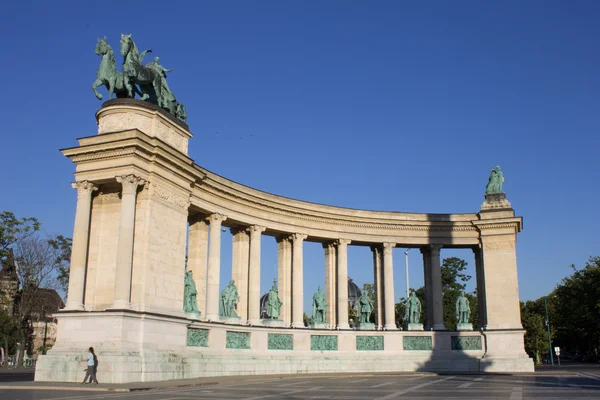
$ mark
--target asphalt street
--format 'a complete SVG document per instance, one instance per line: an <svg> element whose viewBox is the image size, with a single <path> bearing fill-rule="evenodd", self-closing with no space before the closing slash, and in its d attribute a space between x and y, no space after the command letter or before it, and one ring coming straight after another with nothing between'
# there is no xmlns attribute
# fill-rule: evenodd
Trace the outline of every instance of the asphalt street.
<svg viewBox="0 0 600 400"><path fill-rule="evenodd" d="M267 378L238 382L231 380L225 383L207 384L201 386L134 391L129 393L99 392L83 392L73 388L69 390L36 390L30 389L10 390L0 389L0 399L5 400L101 400L105 399L160 400L226 399L256 400L261 399L394 399L492 399L515 400L546 399L600 399L600 369L582 372L562 370L554 370L522 375L450 375L423 374L344 376L316 376L304 377L300 375L287 377Z"/></svg>

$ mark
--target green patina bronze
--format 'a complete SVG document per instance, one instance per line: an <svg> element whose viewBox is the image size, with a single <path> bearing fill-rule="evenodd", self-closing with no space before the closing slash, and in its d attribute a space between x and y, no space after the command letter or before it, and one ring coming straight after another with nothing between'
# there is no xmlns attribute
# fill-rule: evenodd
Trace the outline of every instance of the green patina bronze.
<svg viewBox="0 0 600 400"><path fill-rule="evenodd" d="M421 303L414 291L413 291L409 297L406 302L405 311L405 319L408 323L413 324L417 324L420 322L421 310Z"/></svg>
<svg viewBox="0 0 600 400"><path fill-rule="evenodd" d="M338 337L330 335L311 335L311 350L320 351L338 351Z"/></svg>
<svg viewBox="0 0 600 400"><path fill-rule="evenodd" d="M192 271L186 271L184 279L184 302L183 309L186 314L199 316L200 313L198 308L197 301L197 291L195 283L192 275Z"/></svg>
<svg viewBox="0 0 600 400"><path fill-rule="evenodd" d="M465 295L464 291L461 291L459 296L456 301L455 305L455 309L457 321L458 324L466 324L470 323L471 310L469 302Z"/></svg>
<svg viewBox="0 0 600 400"><path fill-rule="evenodd" d="M235 349L251 349L250 336L250 332L242 332L226 331L226 348Z"/></svg>
<svg viewBox="0 0 600 400"><path fill-rule="evenodd" d="M325 296L319 285L318 290L313 296L312 313L312 323L325 323L326 319L327 307L328 307ZM337 343L336 346L337 349Z"/></svg>
<svg viewBox="0 0 600 400"><path fill-rule="evenodd" d="M361 351L384 351L384 340L383 336L356 336L356 350Z"/></svg>
<svg viewBox="0 0 600 400"><path fill-rule="evenodd" d="M208 329L188 328L187 333L187 346L196 347L208 347Z"/></svg>
<svg viewBox="0 0 600 400"><path fill-rule="evenodd" d="M432 350L432 336L404 336L403 341L403 346L404 350Z"/></svg>
<svg viewBox="0 0 600 400"><path fill-rule="evenodd" d="M374 306L373 302L367 294L363 293L361 297L358 300L359 323L361 324L370 323L370 319L371 315L374 310Z"/></svg>
<svg viewBox="0 0 600 400"><path fill-rule="evenodd" d="M268 333L268 350L293 350L293 334L276 334Z"/></svg>
<svg viewBox="0 0 600 400"><path fill-rule="evenodd" d="M109 100L114 94L120 98L128 97L133 99L137 93L141 100L148 101L166 110L171 114L187 123L187 113L183 104L177 101L166 80L168 72L172 71L160 65L158 56L147 65L143 65L144 57L149 50L144 51L140 54L131 36L121 34L120 53L124 58L122 66L123 74L116 69L116 62L112 48L108 45L106 37L99 39L96 48L96 54L102 56L101 62L97 72L97 79L92 86L95 94L98 99L102 100L104 96L97 91L98 86L106 86L109 92Z"/></svg>
<svg viewBox="0 0 600 400"><path fill-rule="evenodd" d="M485 194L487 195L494 194L502 194L503 190L502 186L504 181L503 173L501 171L499 165L498 167L493 168L490 174Z"/></svg>
<svg viewBox="0 0 600 400"><path fill-rule="evenodd" d="M280 314L281 307L283 303L281 301L278 295L278 291L275 280L271 289L268 293L267 302L267 314L269 318L274 319L279 318Z"/></svg>
<svg viewBox="0 0 600 400"><path fill-rule="evenodd" d="M235 310L240 299L234 280L231 280L227 287L222 291L220 298L220 316L228 318L239 318Z"/></svg>
<svg viewBox="0 0 600 400"><path fill-rule="evenodd" d="M451 336L451 350L482 350L482 343L481 336Z"/></svg>

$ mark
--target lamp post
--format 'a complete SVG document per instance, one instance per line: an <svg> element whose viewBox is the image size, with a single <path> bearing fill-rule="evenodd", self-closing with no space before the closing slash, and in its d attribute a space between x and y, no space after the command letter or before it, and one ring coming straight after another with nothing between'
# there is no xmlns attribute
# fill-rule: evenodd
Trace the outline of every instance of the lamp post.
<svg viewBox="0 0 600 400"><path fill-rule="evenodd" d="M408 299L410 295L409 290L409 278L408 259L408 253L410 249L406 249L404 253L405 255L405 264L406 284L406 299Z"/></svg>
<svg viewBox="0 0 600 400"><path fill-rule="evenodd" d="M546 323L548 335L548 337L549 353L552 367L554 365L551 341L551 333L549 321L549 317L547 303L547 295L544 299L545 308L546 314Z"/></svg>

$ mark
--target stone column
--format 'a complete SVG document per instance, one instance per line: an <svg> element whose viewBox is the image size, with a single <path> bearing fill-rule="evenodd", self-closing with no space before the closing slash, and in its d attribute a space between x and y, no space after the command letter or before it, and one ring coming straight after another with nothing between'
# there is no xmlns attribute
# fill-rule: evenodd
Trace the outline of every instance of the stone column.
<svg viewBox="0 0 600 400"><path fill-rule="evenodd" d="M307 235L298 233L294 233L291 237L293 241L292 254L292 294L293 298L292 303L292 327L299 328L304 328L303 313L303 240L307 238Z"/></svg>
<svg viewBox="0 0 600 400"><path fill-rule="evenodd" d="M383 293L382 264L382 254L380 246L375 245L370 247L373 253L374 283L375 301L375 324L377 329L382 329L384 325L383 317L384 301Z"/></svg>
<svg viewBox="0 0 600 400"><path fill-rule="evenodd" d="M336 327L337 315L335 304L336 304L337 295L336 264L336 248L334 243L323 243L323 247L325 251L325 267L326 271L325 284L325 293L327 305L327 313L326 320L330 328Z"/></svg>
<svg viewBox="0 0 600 400"><path fill-rule="evenodd" d="M340 239L336 241L337 247L337 300L336 304L337 306L337 329L349 329L348 318L348 277L347 254L347 245L351 243L351 241L346 239Z"/></svg>
<svg viewBox="0 0 600 400"><path fill-rule="evenodd" d="M384 316L385 320L385 324L384 328L387 330L393 330L397 329L395 321L395 302L393 270L393 263L392 250L396 244L387 242L389 243L383 243L383 256L384 278L384 297L385 311Z"/></svg>
<svg viewBox="0 0 600 400"><path fill-rule="evenodd" d="M261 324L260 311L260 299L261 295L260 288L260 261L261 239L261 233L265 231L266 228L261 226L254 225L248 228L250 235L249 275L248 292L248 322L253 325Z"/></svg>
<svg viewBox="0 0 600 400"><path fill-rule="evenodd" d="M280 319L283 320L286 326L290 326L292 321L292 256L292 245L289 237L280 236L276 238L278 245L278 288L280 299L282 303L280 314Z"/></svg>
<svg viewBox="0 0 600 400"><path fill-rule="evenodd" d="M432 292L431 269L431 253L429 247L424 247L420 249L423 257L424 275L425 303L425 322L424 326L425 330L431 330L433 327L433 301Z"/></svg>
<svg viewBox="0 0 600 400"><path fill-rule="evenodd" d="M479 246L473 248L475 262L477 291L478 304L479 324L481 328L485 329L487 324L487 310L486 301L485 278L485 273L483 263L482 251Z"/></svg>
<svg viewBox="0 0 600 400"><path fill-rule="evenodd" d="M438 244L431 244L430 247L431 284L432 298L433 302L432 306L433 318L433 330L447 330L444 324L443 317L442 285L441 276L440 251L442 245Z"/></svg>
<svg viewBox="0 0 600 400"><path fill-rule="evenodd" d="M193 277L197 290L197 301L200 314L204 319L206 313L206 295L207 273L208 243L208 226L202 215L197 214L189 218L188 249L188 256L187 269L192 272Z"/></svg>
<svg viewBox="0 0 600 400"><path fill-rule="evenodd" d="M72 184L73 188L77 189L77 203L72 244L67 303L64 310L84 310L83 305L88 247L88 242L90 225L91 205L91 198L92 194L97 188L94 184L88 181L80 181Z"/></svg>
<svg viewBox="0 0 600 400"><path fill-rule="evenodd" d="M213 213L208 218L209 224L209 245L207 289L206 320L215 321L219 319L219 300L220 278L220 261L221 223L227 219L227 217L217 213Z"/></svg>
<svg viewBox="0 0 600 400"><path fill-rule="evenodd" d="M231 229L232 237L232 278L235 282L240 298L238 305L238 314L242 320L248 320L248 289L249 269L250 237L248 231L244 228L236 228Z"/></svg>
<svg viewBox="0 0 600 400"><path fill-rule="evenodd" d="M115 297L111 308L116 309L125 309L130 308L130 302L133 254L136 196L138 187L145 184L144 180L134 175L124 175L116 178L117 182L121 183L122 187L119 233L117 252L115 284Z"/></svg>

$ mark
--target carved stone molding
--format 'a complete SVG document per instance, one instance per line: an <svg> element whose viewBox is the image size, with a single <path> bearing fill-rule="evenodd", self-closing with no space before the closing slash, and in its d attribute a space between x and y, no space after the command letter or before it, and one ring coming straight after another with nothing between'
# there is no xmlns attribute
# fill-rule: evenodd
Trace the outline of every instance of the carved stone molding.
<svg viewBox="0 0 600 400"><path fill-rule="evenodd" d="M443 246L442 244L429 244L428 247L432 254L438 254L439 256L440 251Z"/></svg>
<svg viewBox="0 0 600 400"><path fill-rule="evenodd" d="M384 250L390 250L396 246L396 243L388 242L384 242L383 245Z"/></svg>
<svg viewBox="0 0 600 400"><path fill-rule="evenodd" d="M483 246L484 251L495 251L510 250L514 250L516 246L516 242L513 240L503 240L505 241L490 242L484 241Z"/></svg>
<svg viewBox="0 0 600 400"><path fill-rule="evenodd" d="M249 227L246 230L250 233L251 237L255 237L259 235L266 230L266 227L257 225L253 225Z"/></svg>
<svg viewBox="0 0 600 400"><path fill-rule="evenodd" d="M208 220L210 224L218 223L219 224L226 220L227 218L228 217L218 213L213 213L207 217L207 221Z"/></svg>
<svg viewBox="0 0 600 400"><path fill-rule="evenodd" d="M131 155L136 153L136 149L133 148L129 149L120 150L112 151L100 151L78 155L71 157L71 160L75 163L79 163L98 160L116 158Z"/></svg>
<svg viewBox="0 0 600 400"><path fill-rule="evenodd" d="M161 185L155 183L150 184L150 193L151 197L158 199L175 208L181 210L188 211L190 204L189 194L188 196L183 196L172 191Z"/></svg>
<svg viewBox="0 0 600 400"><path fill-rule="evenodd" d="M294 234L290 235L290 239L292 240L294 244L299 243L301 244L308 236L309 235L298 233L292 233Z"/></svg>
<svg viewBox="0 0 600 400"><path fill-rule="evenodd" d="M346 246L350 244L351 242L351 240L347 239L337 239L335 242L336 246Z"/></svg>
<svg viewBox="0 0 600 400"><path fill-rule="evenodd" d="M83 181L74 182L70 185L75 189L77 189L78 193L78 197L86 198L91 198L91 196L92 192L98 190L98 187L93 183L89 181L85 180Z"/></svg>
<svg viewBox="0 0 600 400"><path fill-rule="evenodd" d="M129 175L125 175L116 177L117 182L121 183L122 187L123 194L136 194L138 186L145 184L145 180L132 174Z"/></svg>

